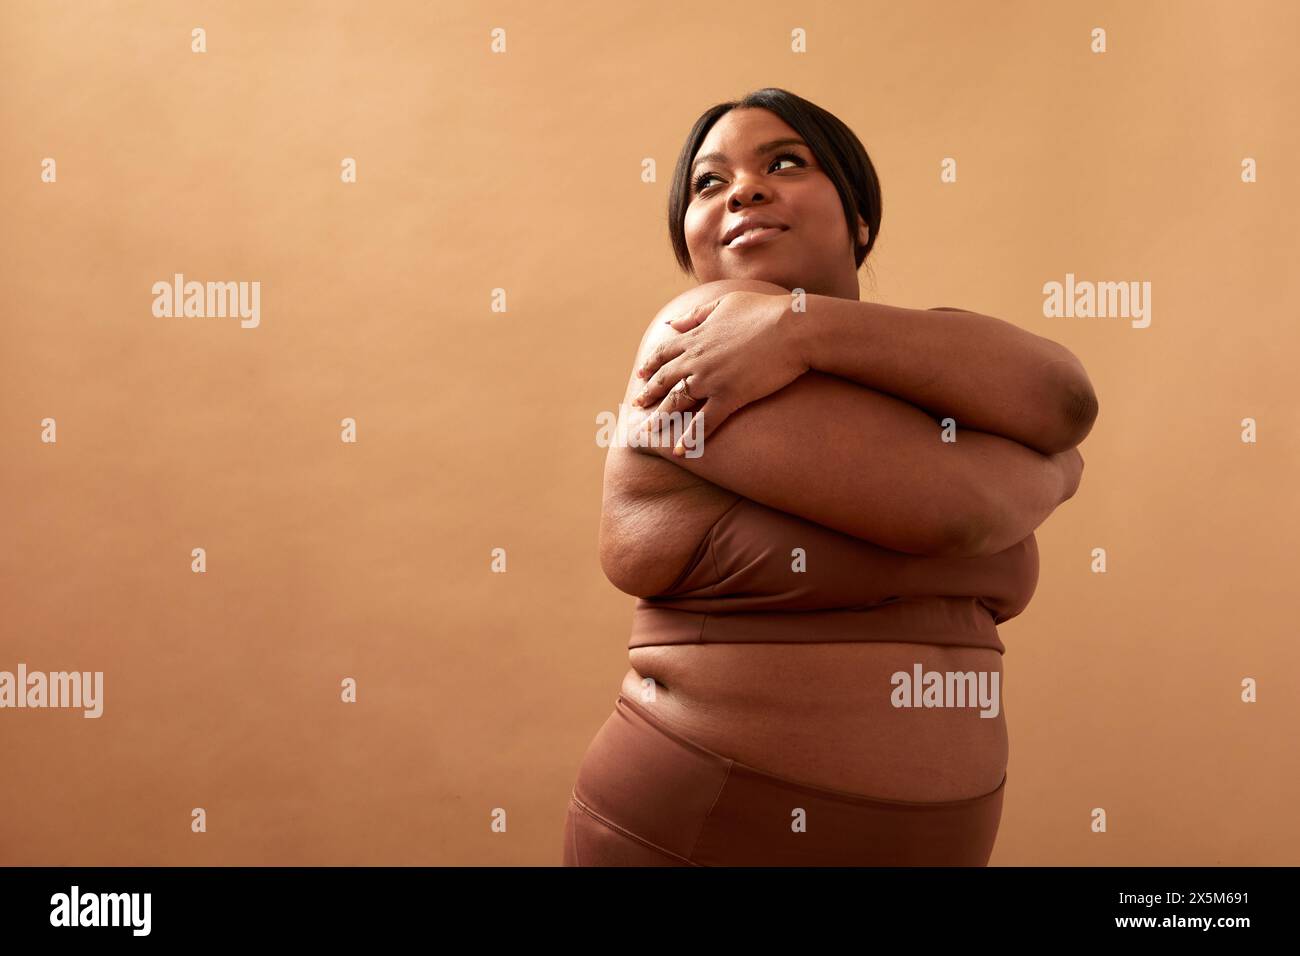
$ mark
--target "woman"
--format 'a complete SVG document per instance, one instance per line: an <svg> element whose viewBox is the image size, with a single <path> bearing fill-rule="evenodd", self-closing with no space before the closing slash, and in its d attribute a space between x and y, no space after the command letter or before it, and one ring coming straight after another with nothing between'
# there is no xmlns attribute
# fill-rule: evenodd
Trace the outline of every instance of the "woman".
<svg viewBox="0 0 1300 956"><path fill-rule="evenodd" d="M834 116L785 90L766 89L706 111L687 138L673 179L669 223L679 263L701 282L663 307L643 336L624 399L635 441L608 450L600 539L602 567L614 585L637 597L627 672L614 710L585 753L563 831L565 865L986 865L1000 820L1008 747L999 689L1002 647L995 625L1023 611L1037 584L1035 528L1077 489L1083 462L1075 447L1091 428L1097 406L1085 371L1065 348L1000 320L955 310L914 310L860 302L857 273L878 236L882 201L874 167L857 137ZM689 430L671 430L673 413L689 413Z"/></svg>

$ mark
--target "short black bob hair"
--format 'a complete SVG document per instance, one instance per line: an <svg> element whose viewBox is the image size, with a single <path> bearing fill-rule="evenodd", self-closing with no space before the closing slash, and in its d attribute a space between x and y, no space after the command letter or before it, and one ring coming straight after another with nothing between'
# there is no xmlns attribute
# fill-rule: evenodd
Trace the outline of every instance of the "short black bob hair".
<svg viewBox="0 0 1300 956"><path fill-rule="evenodd" d="M693 159L709 131L722 115L736 108L763 108L777 115L802 137L837 190L844 210L850 238L855 243L855 263L860 268L876 241L882 214L882 202L879 180L866 149L852 130L833 114L791 92L777 88L764 88L748 94L738 101L720 103L709 108L696 120L677 160L669 197L668 224L676 259L686 273L694 275L684 231L685 214L691 200L690 172ZM871 230L866 246L856 246L857 218L859 212Z"/></svg>

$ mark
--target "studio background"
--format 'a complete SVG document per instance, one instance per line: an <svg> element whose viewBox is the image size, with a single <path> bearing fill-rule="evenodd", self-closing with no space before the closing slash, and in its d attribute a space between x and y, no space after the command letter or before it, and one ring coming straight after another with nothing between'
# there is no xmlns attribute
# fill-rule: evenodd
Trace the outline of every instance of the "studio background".
<svg viewBox="0 0 1300 956"><path fill-rule="evenodd" d="M1297 200L1300 14L1292 3L686 3L6 3L0 6L0 269L4 312L0 333L0 669L104 671L104 716L57 710L0 710L0 864L559 864L565 803L584 749L611 709L624 671L632 600L605 581L596 554L603 464L596 415L616 410L645 321L690 281L674 265L664 217L673 162L696 115L763 85L787 88L838 114L865 142L883 182L883 230L862 274L864 299L917 308L954 306L1000 317L1065 345L1083 360L1101 402L1080 491L1038 530L1042 576L1029 610L1002 627L1011 756L995 865L1294 865L1300 852L1295 572ZM1151 327L1116 318L1044 318L1042 286L1071 274L1084 281L1151 282ZM154 317L151 286L178 273L197 281L260 281L261 320ZM1240 701L1244 677L1258 680L1258 703ZM1107 810L1108 832L1090 832L1092 808ZM957 160L958 182L939 181L944 157ZM507 573L491 573L492 548L506 549ZM194 547L207 549L207 573L190 571ZM39 440L45 417L57 419L57 443ZM357 703L340 701L343 678L357 680ZM357 420L357 443L339 440L345 417ZM1092 573L1092 549L1106 549L1108 572ZM206 809L207 832L190 832L193 808ZM1258 421L1258 442L1240 440L1245 417ZM343 158L356 159L357 182L340 181ZM507 810L507 832L491 832L493 808ZM807 53L791 53L792 30L806 30ZM1106 29L1107 52L1091 52L1093 28ZM1257 161L1258 182L1242 183L1243 159ZM41 182L44 158L57 160L57 182ZM206 53L191 52L193 28L206 30Z"/></svg>

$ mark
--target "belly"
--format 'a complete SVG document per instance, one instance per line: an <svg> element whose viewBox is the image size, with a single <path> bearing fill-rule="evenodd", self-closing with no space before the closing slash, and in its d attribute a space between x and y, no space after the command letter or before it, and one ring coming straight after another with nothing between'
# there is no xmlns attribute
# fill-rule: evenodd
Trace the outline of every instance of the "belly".
<svg viewBox="0 0 1300 956"><path fill-rule="evenodd" d="M622 694L647 705L664 723L700 744L752 767L811 785L889 799L938 802L984 795L999 786L1007 765L1008 741L1001 699L1002 656L993 649L873 642L813 644L695 644L634 648L629 651L630 668L623 681ZM917 663L925 672L988 674L984 686L995 702L996 716L981 716L982 706L897 706L896 673L914 674ZM654 701L645 700L646 678L654 679Z"/></svg>

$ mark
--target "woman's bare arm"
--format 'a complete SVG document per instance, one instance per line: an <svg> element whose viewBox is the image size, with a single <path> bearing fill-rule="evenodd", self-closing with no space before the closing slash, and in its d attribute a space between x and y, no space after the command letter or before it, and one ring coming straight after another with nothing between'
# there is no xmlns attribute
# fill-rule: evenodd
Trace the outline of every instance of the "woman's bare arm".
<svg viewBox="0 0 1300 956"><path fill-rule="evenodd" d="M716 434L705 434L698 456L673 457L670 441L637 450L664 458L722 488L888 548L910 553L966 556L982 553L1004 540L1006 548L1030 534L1073 490L1061 455L1047 456L1001 436L958 428L956 442L943 442L940 426L922 410L902 400L829 374L810 371L782 390L737 411ZM694 287L664 306L646 334L633 368L639 366L665 337L678 334L660 320L731 290L776 291L781 287L751 280L725 280ZM626 407L630 428L640 424L653 410ZM629 380L629 397L640 387L634 375Z"/></svg>
<svg viewBox="0 0 1300 956"><path fill-rule="evenodd" d="M940 418L952 417L959 427L1000 435L1047 455L1069 450L1084 440L1096 417L1097 402L1087 374L1078 359L1065 346L994 317L952 308L920 310L822 295L808 295L805 311L788 313L800 350L810 367L904 399Z"/></svg>

